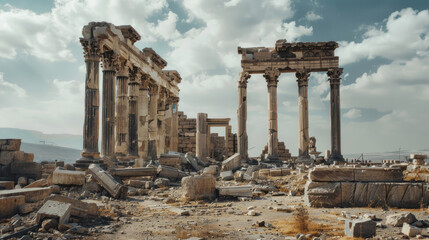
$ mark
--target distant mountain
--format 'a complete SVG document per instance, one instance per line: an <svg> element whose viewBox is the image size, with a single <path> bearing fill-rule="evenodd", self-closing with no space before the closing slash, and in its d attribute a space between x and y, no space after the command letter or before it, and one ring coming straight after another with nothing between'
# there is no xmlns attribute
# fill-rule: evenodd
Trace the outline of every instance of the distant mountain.
<svg viewBox="0 0 429 240"><path fill-rule="evenodd" d="M376 152L353 154L343 154L344 158L348 158L349 160L354 159L362 159L361 154L363 154L363 159L366 160L371 160L374 162L380 162L383 160L397 160L400 158L401 162L402 161L409 158L410 154L425 154L429 156L429 150L426 149L422 150L406 150L401 149L401 151L397 150L398 151L380 152Z"/></svg>
<svg viewBox="0 0 429 240"><path fill-rule="evenodd" d="M46 161L55 161L53 160L63 161L66 163L74 163L79 157L80 159L80 154L81 150L56 146L45 144L35 144L22 142L21 147L21 151L29 153L34 153L35 159L33 160L37 162Z"/></svg>
<svg viewBox="0 0 429 240"><path fill-rule="evenodd" d="M15 128L0 128L0 139L9 138L17 138L22 139L22 142L29 143L38 144L42 144L58 146L76 149L82 149L82 139L83 139L81 135L61 134L47 134L37 131L31 130L27 130Z"/></svg>

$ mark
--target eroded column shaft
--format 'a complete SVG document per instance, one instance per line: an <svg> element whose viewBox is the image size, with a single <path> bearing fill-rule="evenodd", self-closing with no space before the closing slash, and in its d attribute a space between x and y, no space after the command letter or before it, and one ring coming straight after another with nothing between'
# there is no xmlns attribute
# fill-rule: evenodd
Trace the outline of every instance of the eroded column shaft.
<svg viewBox="0 0 429 240"><path fill-rule="evenodd" d="M278 130L277 109L277 88L278 78L280 74L279 70L276 68L270 68L272 67L266 69L264 76L267 82L268 96L268 155L273 158L278 157Z"/></svg>
<svg viewBox="0 0 429 240"><path fill-rule="evenodd" d="M149 92L147 88L140 88L138 100L138 151L139 157L145 160L147 159L148 155L148 151L149 129L148 123L149 117Z"/></svg>
<svg viewBox="0 0 429 240"><path fill-rule="evenodd" d="M197 116L197 122L196 126L197 130L196 135L196 154L197 158L202 159L207 157L208 155L208 148L207 150L208 139L207 135L208 135L207 114L205 113L198 113Z"/></svg>
<svg viewBox="0 0 429 240"><path fill-rule="evenodd" d="M341 153L341 130L340 95L340 81L343 68L336 68L334 69L330 69L327 74L328 74L330 83L330 100L331 122L331 154L329 160L332 161L345 161Z"/></svg>
<svg viewBox="0 0 429 240"><path fill-rule="evenodd" d="M110 160L114 160L115 150L115 70L103 70L103 84L102 119L102 146L101 144L103 158L107 158Z"/></svg>
<svg viewBox="0 0 429 240"><path fill-rule="evenodd" d="M238 149L238 153L240 154L241 160L247 160L248 156L248 138L246 129L247 113L247 85L248 79L252 76L247 72L241 72L240 75L240 79L238 82L238 100L237 121L238 129L237 133Z"/></svg>
<svg viewBox="0 0 429 240"><path fill-rule="evenodd" d="M297 72L296 74L298 86L298 96L299 118L299 158L310 158L309 153L309 128L308 105L308 78L310 74L308 71L302 70Z"/></svg>
<svg viewBox="0 0 429 240"><path fill-rule="evenodd" d="M128 94L128 76L117 76L117 91L116 118L116 156L126 156L128 153Z"/></svg>
<svg viewBox="0 0 429 240"><path fill-rule="evenodd" d="M138 111L138 99L139 89L138 82L133 78L130 82L129 80L128 89L129 96L128 103L128 109L129 107L128 116L128 155L137 157L138 155L138 115L137 117Z"/></svg>

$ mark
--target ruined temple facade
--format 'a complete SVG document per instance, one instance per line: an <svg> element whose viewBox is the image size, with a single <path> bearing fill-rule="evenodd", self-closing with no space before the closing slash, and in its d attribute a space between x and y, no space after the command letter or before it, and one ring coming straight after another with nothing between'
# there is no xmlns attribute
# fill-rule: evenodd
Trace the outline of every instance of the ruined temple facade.
<svg viewBox="0 0 429 240"><path fill-rule="evenodd" d="M248 143L246 126L247 114L247 83L252 74L262 74L267 83L268 99L268 158L274 161L279 160L279 152L277 108L277 95L278 79L281 73L295 72L298 89L299 123L299 151L298 162L311 162L309 151L309 134L308 130L309 126L308 111L308 85L309 77L311 72L327 72L327 76L330 83L331 139L331 150L330 161L344 161L341 151L340 95L340 82L343 69L338 67L339 63L339 59L334 52L338 45L336 42L306 42L288 43L285 39L277 41L274 48L259 47L247 48L238 47L238 53L242 55L241 65L242 69L238 83L238 108L237 112L238 126L238 151L242 159L248 159Z"/></svg>
<svg viewBox="0 0 429 240"><path fill-rule="evenodd" d="M140 35L130 25L118 26L104 22L92 22L83 27L83 36L80 40L83 47L86 66L85 93L85 118L84 122L82 158L76 161L76 166L85 167L92 163L100 163L116 161L118 159L136 159L136 166L141 166L143 159L151 158L150 154L159 155L168 151L178 151L178 115L179 91L178 84L182 81L179 73L174 70L163 70L168 63L150 48L139 49L133 44L140 39ZM102 69L102 87L101 154L98 148L99 142L99 127L100 97L99 68L101 63Z"/></svg>

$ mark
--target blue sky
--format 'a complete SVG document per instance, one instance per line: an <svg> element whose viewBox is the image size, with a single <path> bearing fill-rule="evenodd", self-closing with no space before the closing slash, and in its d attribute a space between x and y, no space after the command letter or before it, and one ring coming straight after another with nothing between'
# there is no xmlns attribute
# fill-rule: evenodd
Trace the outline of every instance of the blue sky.
<svg viewBox="0 0 429 240"><path fill-rule="evenodd" d="M427 1L397 1L393 0L375 1L366 0L354 1L329 0L325 1L261 0L182 0L133 1L107 0L0 0L0 127L12 127L37 130L49 133L82 134L84 99L84 61L79 39L82 27L90 21L107 21L116 25L130 24L141 34L142 40L136 43L137 48L151 47L167 60L169 69L177 69L182 76L180 109L190 117L195 117L197 112L207 112L210 117L229 117L236 132L237 82L240 69L240 57L237 53L237 46L246 47L262 46L273 47L276 40L285 38L289 41L337 41L341 47L336 52L344 69L341 93L342 105L342 148L344 153L387 151L399 149L429 149L429 50L429 5ZM318 150L330 149L329 96L329 86L326 73L312 73L309 86L310 135L316 137ZM254 75L248 82L248 113L249 145L251 155L258 155L267 141L267 97L265 80L259 75ZM282 74L278 88L279 138L295 155L298 147L298 128L297 85L293 74Z"/></svg>

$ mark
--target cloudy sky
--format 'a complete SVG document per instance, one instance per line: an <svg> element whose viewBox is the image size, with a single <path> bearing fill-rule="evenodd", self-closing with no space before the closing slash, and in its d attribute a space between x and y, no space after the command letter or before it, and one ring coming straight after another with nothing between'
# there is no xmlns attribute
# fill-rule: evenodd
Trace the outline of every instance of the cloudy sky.
<svg viewBox="0 0 429 240"><path fill-rule="evenodd" d="M342 130L342 153L353 153L398 150L399 146L403 149L429 149L429 6L426 0L403 1L393 0L363 0L355 1L333 0L326 1L266 0L75 0L0 0L0 127L11 127L43 131L47 133L59 133L82 134L84 103L84 63L82 49L79 43L82 27L90 21L107 21L117 25L130 24L139 32L143 39L136 44L138 48L151 47L168 61L167 69L177 69L183 78L180 87L180 109L190 117L196 117L197 112L207 112L210 117L229 117L236 132L237 82L240 69L240 57L237 53L237 47L273 46L277 38L289 41L337 41L340 46L335 52L340 58L340 64L344 69L341 92ZM330 149L329 88L326 73L312 73L309 86L310 135L316 137L318 150ZM261 75L254 75L248 82L248 128L250 155L256 155L260 153L267 140L267 97L266 84ZM278 88L279 138L296 155L298 146L298 128L297 85L293 74L282 74Z"/></svg>

